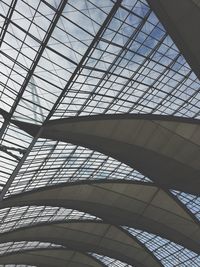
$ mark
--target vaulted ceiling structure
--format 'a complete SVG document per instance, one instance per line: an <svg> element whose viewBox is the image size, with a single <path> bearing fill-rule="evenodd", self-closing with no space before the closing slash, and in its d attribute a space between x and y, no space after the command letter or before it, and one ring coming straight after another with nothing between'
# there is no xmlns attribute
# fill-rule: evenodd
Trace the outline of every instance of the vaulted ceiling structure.
<svg viewBox="0 0 200 267"><path fill-rule="evenodd" d="M76 0L1 0L0 8L0 138L0 266L77 267L179 267L200 266L200 101L200 0L194 0Z"/></svg>

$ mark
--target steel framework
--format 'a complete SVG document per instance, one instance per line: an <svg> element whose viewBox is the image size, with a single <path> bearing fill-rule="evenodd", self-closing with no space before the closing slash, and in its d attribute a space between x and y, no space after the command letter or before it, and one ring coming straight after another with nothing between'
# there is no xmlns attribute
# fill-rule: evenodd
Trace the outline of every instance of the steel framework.
<svg viewBox="0 0 200 267"><path fill-rule="evenodd" d="M200 266L198 235L200 231L200 204L198 163L199 137L198 133L200 114L199 52L200 42L195 29L193 35L191 29L200 25L200 0L161 0L155 1L147 0L34 0L0 0L0 138L0 237L25 228L37 227L37 225L64 222L72 220L80 222L87 221L106 223L119 229L135 240L144 255L159 266L174 267ZM56 136L56 129L51 129L43 136L44 130L55 121L72 119L77 122L83 115L89 118L114 116L121 113L123 116L146 116L150 122L157 116L180 119L184 125L188 120L196 123L188 140L187 153L183 151L178 160L191 165L194 170L195 184L188 185L180 184L173 188L173 180L167 188L155 182L154 178L137 165L131 165L120 158L116 159L115 154L102 153L97 144L92 148L84 143L51 137L52 133ZM155 206L166 211L163 203L154 202L159 191L168 197L167 204L172 203L176 216L188 216L187 222L181 223L180 228L183 233L185 227L188 237L183 240L174 237L165 223L157 230L153 223L150 227L132 227L122 220L116 226L114 217L109 220L109 214L102 216L100 206L97 212L75 205L69 206L42 202L30 204L28 201L21 206L18 201L22 196L34 192L73 183L82 185L93 182L100 181L142 184L142 191L149 200L136 200L146 203L144 207L134 202L139 214L138 221L145 217L151 218L152 214L148 215L148 211ZM68 251L66 255L72 253L67 246L53 240L49 243L38 236L37 240L10 240L6 243L0 242L0 265L45 266L44 262L31 259L26 262L22 260L39 251L45 258L48 251ZM122 258L110 257L104 253L89 250L84 252L77 246L73 255L76 260L87 259L86 266L100 265L114 267L131 265ZM36 130L33 135L21 126L32 124ZM79 266L80 263L71 259L68 266ZM183 143L173 149L179 152L187 144ZM145 191L146 187L158 188L151 194ZM189 236L197 243L187 247ZM141 257L139 262L145 267L150 265ZM155 211L155 223L162 219L161 212L159 219ZM106 237L106 231L102 234L101 241ZM146 148L149 144L148 137L145 141ZM166 147L174 146L166 141ZM176 7L180 13L175 17ZM160 180L165 175L159 172ZM119 214L126 208L121 206ZM188 177L187 183L194 181ZM118 131L112 128L113 135ZM107 196L109 202L115 201ZM82 190L80 185L76 193ZM165 150L162 143L161 151ZM11 199L18 199L15 203ZM164 228L166 233L161 234ZM105 129L101 126L103 134ZM190 20L191 10L193 15ZM195 144L195 149L190 151Z"/></svg>

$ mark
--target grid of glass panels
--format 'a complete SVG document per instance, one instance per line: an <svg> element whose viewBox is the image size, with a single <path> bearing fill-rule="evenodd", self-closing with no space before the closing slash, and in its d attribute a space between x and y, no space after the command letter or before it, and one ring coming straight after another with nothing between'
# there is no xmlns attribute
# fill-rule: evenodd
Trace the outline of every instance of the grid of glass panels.
<svg viewBox="0 0 200 267"><path fill-rule="evenodd" d="M92 256L103 262L106 266L113 267L130 267L132 266L123 262L109 257L100 255L95 253L90 253Z"/></svg>
<svg viewBox="0 0 200 267"><path fill-rule="evenodd" d="M127 230L141 242L160 260L163 265L163 266L172 267L176 266L181 267L186 267L190 266L199 267L200 265L200 255L198 255L192 251L189 250L183 247L168 240L143 231L127 227L123 228Z"/></svg>
<svg viewBox="0 0 200 267"><path fill-rule="evenodd" d="M21 241L19 242L13 242L1 243L0 246L0 255L7 254L5 253L17 252L23 250L27 250L43 248L58 248L63 246L55 244L54 244L46 242L32 241Z"/></svg>
<svg viewBox="0 0 200 267"><path fill-rule="evenodd" d="M122 163L121 163L114 159L99 153L82 147L55 141L40 139L35 144L15 178L11 186L7 195L18 193L48 185L53 185L64 182L71 182L79 180L109 179L124 179L131 180L129 179L137 180L150 181L150 180L131 168Z"/></svg>
<svg viewBox="0 0 200 267"><path fill-rule="evenodd" d="M145 181L150 180L131 168L113 159L91 150L65 143L33 138L19 129L12 123L11 119L21 120L41 125L51 119L64 117L111 113L143 113L166 114L189 117L199 118L200 83L195 75L145 0L126 0L120 1L102 0L67 0L1 0L0 5L0 72L1 76L0 87L0 125L1 129L0 158L0 187L3 197L40 187L64 182L91 179L133 179ZM67 211L61 208L39 207L23 207L1 210L0 215L2 219L0 227L1 231L6 231L23 225L52 220L67 219L73 216L84 218L91 215L82 214L77 211ZM198 197L183 193L172 191L199 219L200 207L200 201ZM187 259L181 266L190 266ZM180 263L184 262L183 255ZM151 237L154 241L158 237Z"/></svg>
<svg viewBox="0 0 200 267"><path fill-rule="evenodd" d="M69 209L62 208L58 207L42 206L24 206L20 207L16 207L8 208L0 210L0 233L1 233L16 229L21 227L33 225L38 223L47 222L60 221L77 220L81 221L82 220L90 220L94 221L96 220L100 220L99 218L89 214L80 211Z"/></svg>
<svg viewBox="0 0 200 267"><path fill-rule="evenodd" d="M200 221L200 197L190 194L182 192L171 190L172 193L177 196L180 201L185 204L190 211L194 214L199 221Z"/></svg>

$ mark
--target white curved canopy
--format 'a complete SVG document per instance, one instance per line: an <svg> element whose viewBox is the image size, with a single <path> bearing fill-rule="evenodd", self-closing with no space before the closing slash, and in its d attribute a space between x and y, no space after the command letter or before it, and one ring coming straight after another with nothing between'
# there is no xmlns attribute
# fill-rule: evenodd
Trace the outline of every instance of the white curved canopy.
<svg viewBox="0 0 200 267"><path fill-rule="evenodd" d="M75 251L66 249L58 248L54 249L38 249L8 253L0 256L0 264L18 264L31 265L41 267L67 267L65 266L74 267L105 267L105 265L93 257L92 256Z"/></svg>
<svg viewBox="0 0 200 267"><path fill-rule="evenodd" d="M62 119L50 121L40 128L37 125L27 124L23 122L13 121L18 126L30 134L34 136L40 131L39 137L68 142L86 147L105 154L114 158L134 168L151 179L158 185L167 189L174 189L199 195L200 193L200 132L200 124L199 120L168 116L123 114L125 115L103 115L69 118L71 119Z"/></svg>
<svg viewBox="0 0 200 267"><path fill-rule="evenodd" d="M45 223L34 225L36 226L23 227L16 230L4 233L0 235L0 243L22 241L35 241L55 243L76 251L86 252L91 252L104 255L121 261L136 267L158 267L162 266L156 258L136 239L123 229L119 227L101 222L85 221L74 220L74 221Z"/></svg>
<svg viewBox="0 0 200 267"><path fill-rule="evenodd" d="M153 184L131 181L108 180L106 181L89 181L73 183L67 183L57 186L46 187L17 195L3 200L0 204L1 208L13 206L38 205L46 205L59 206L68 208L72 208L93 214L98 217L102 218L104 221L119 225L124 225L144 230L157 234L182 245L198 253L200 252L200 227L198 222L172 195L167 193Z"/></svg>

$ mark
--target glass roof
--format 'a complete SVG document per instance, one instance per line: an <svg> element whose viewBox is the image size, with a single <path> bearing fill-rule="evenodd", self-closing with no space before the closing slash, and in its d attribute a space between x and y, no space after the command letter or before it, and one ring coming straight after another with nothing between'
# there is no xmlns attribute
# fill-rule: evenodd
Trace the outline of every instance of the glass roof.
<svg viewBox="0 0 200 267"><path fill-rule="evenodd" d="M171 267L176 266L183 267L192 266L196 267L200 266L200 256L199 256L195 253L183 247L168 240L143 231L137 230L132 228L124 227L126 229L134 236L140 241L151 251L152 251L155 256L161 261L164 266Z"/></svg>
<svg viewBox="0 0 200 267"><path fill-rule="evenodd" d="M95 0L1 0L0 5L0 125L1 129L0 158L0 179L1 199L19 193L45 186L55 185L63 182L94 179L121 179L140 180L146 182L151 182L149 178L112 158L91 150L71 144L32 137L13 124L11 120L19 120L41 125L50 120L66 117L100 114L124 113L173 115L200 119L200 82L158 19L145 0L105 0L101 1ZM38 222L73 219L99 219L91 215L79 211L47 206L0 209L0 232L8 231L25 225L34 224ZM200 266L200 259L195 253L169 241L145 232L127 229L133 234L167 267L176 266ZM171 191L195 216L200 220L200 197L181 192ZM18 249L50 246L42 243L28 242L14 242L16 243L0 244L0 253L12 251ZM125 266L118 261L94 254L108 266ZM6 120L4 114L8 114Z"/></svg>
<svg viewBox="0 0 200 267"><path fill-rule="evenodd" d="M10 230L13 230L22 227L37 224L35 223L47 222L71 220L100 220L100 219L92 215L82 212L75 210L67 209L58 207L44 206L25 206L21 207L18 207L8 208L0 210L0 221L1 219L0 228L0 233L6 232Z"/></svg>
<svg viewBox="0 0 200 267"><path fill-rule="evenodd" d="M37 249L42 248L49 248L62 247L62 246L55 244L44 242L39 242L33 241L35 242L28 241L30 242L24 241L20 241L22 242L9 242L0 244L0 254L2 255L7 253L16 252L23 250Z"/></svg>
<svg viewBox="0 0 200 267"><path fill-rule="evenodd" d="M93 256L104 263L106 266L113 267L130 267L132 266L123 262L109 257L100 255L99 254L91 253L92 257Z"/></svg>

